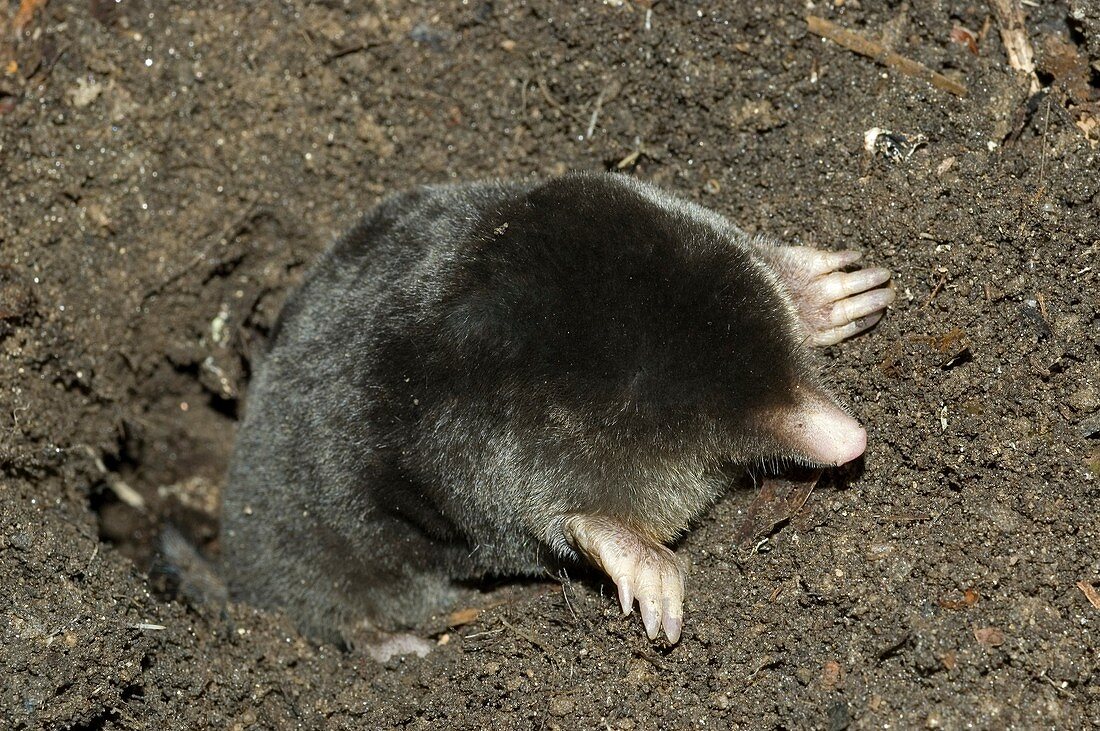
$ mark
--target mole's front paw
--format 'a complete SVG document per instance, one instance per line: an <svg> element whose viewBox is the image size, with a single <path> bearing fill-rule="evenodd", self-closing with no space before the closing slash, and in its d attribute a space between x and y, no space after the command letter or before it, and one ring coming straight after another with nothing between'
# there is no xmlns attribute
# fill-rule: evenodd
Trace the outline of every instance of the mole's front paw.
<svg viewBox="0 0 1100 731"><path fill-rule="evenodd" d="M616 584L623 613L630 614L636 598L648 638L655 639L662 629L669 642L676 643L680 637L683 621L684 572L674 553L665 546L645 538L618 521L604 517L575 515L567 518L563 526L563 532L568 543L602 569Z"/></svg>
<svg viewBox="0 0 1100 731"><path fill-rule="evenodd" d="M821 347L834 344L870 328L882 318L886 308L895 298L895 292L886 284L892 276L888 269L876 267L847 272L842 269L860 260L861 254L855 251L828 252L808 247L769 246L759 248L785 283L797 307L810 344Z"/></svg>

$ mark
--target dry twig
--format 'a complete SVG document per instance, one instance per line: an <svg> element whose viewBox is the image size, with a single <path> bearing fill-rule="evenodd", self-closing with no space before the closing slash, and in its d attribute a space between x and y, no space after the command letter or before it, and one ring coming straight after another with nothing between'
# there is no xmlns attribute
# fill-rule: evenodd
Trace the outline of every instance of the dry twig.
<svg viewBox="0 0 1100 731"><path fill-rule="evenodd" d="M837 43L858 54L871 58L881 64L907 75L927 81L933 86L964 98L967 94L966 86L926 67L919 63L888 49L880 43L858 32L840 27L821 17L811 15L806 18L810 32Z"/></svg>

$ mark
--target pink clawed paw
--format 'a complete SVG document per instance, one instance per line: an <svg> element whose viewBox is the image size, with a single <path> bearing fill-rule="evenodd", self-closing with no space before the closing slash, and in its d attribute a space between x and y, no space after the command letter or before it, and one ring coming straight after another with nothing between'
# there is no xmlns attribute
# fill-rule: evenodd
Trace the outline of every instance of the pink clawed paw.
<svg viewBox="0 0 1100 731"><path fill-rule="evenodd" d="M607 518L591 516L570 516L562 528L568 542L602 569L616 584L623 614L630 614L636 601L648 637L654 640L662 630L669 642L676 643L680 638L683 622L684 572L674 553L665 546L648 540L617 521Z"/></svg>
<svg viewBox="0 0 1100 731"><path fill-rule="evenodd" d="M878 267L843 271L862 257L857 251L828 252L806 247L761 246L759 250L772 265L786 285L795 303L811 344L821 347L837 343L870 328L882 318L886 308L895 298L895 293L887 284L892 276L888 269Z"/></svg>
<svg viewBox="0 0 1100 731"><path fill-rule="evenodd" d="M810 283L807 288L806 297L813 300L816 321L811 323L815 328L811 333L811 344L818 346L831 345L853 336L871 327L880 320L885 313L885 308L896 298L892 288L882 286L890 280L891 273L885 268L868 268L851 272L837 271L822 276Z"/></svg>

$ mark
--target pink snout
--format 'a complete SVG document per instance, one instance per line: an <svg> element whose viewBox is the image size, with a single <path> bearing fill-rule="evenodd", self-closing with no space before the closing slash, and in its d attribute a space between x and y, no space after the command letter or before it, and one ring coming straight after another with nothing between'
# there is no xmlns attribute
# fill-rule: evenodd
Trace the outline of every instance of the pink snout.
<svg viewBox="0 0 1100 731"><path fill-rule="evenodd" d="M798 452L816 462L823 464L840 465L853 461L865 452L868 437L862 426L840 408L823 396L802 391L800 405L786 416L784 434Z"/></svg>

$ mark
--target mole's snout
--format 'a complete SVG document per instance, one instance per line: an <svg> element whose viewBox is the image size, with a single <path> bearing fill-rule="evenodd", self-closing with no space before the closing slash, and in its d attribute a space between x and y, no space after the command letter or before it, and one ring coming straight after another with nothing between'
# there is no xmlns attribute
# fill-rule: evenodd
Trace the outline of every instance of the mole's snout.
<svg viewBox="0 0 1100 731"><path fill-rule="evenodd" d="M815 393L806 393L802 397L796 411L788 417L788 434L798 452L816 462L823 464L840 465L853 461L865 452L868 437L862 426L840 408L826 398Z"/></svg>

